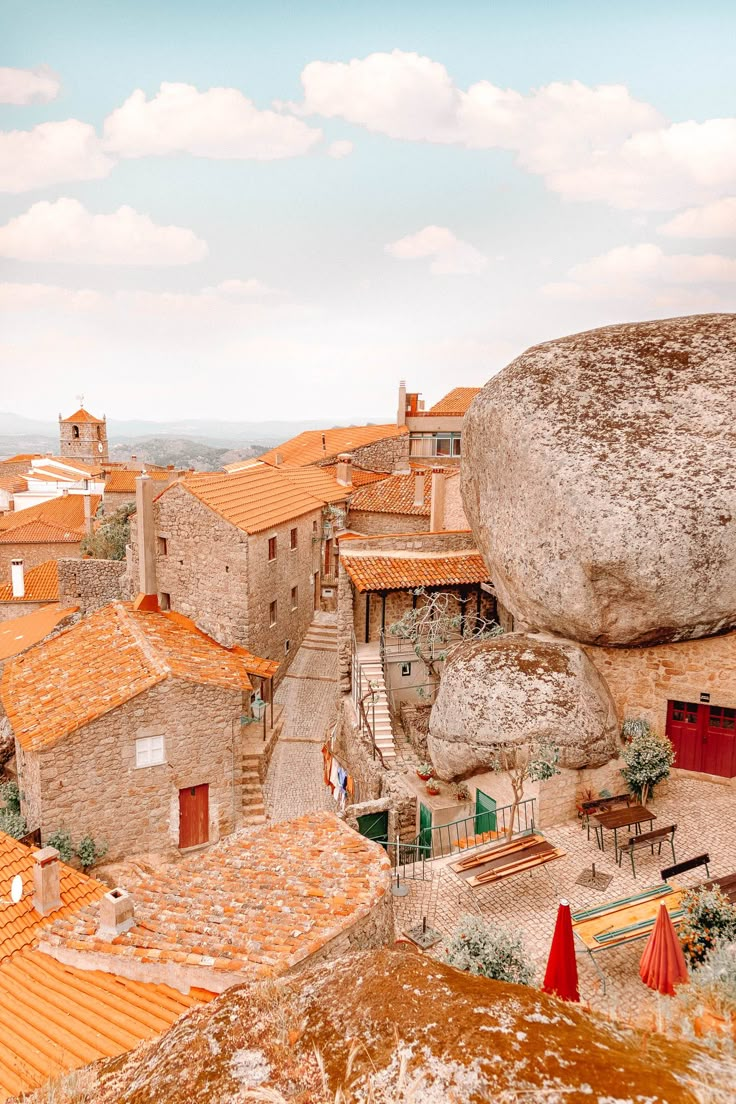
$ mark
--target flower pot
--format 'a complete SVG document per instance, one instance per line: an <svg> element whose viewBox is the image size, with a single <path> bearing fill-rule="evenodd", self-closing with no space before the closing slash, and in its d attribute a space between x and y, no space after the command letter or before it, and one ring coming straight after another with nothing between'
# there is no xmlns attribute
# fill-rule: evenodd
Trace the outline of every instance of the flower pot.
<svg viewBox="0 0 736 1104"><path fill-rule="evenodd" d="M426 782L432 777L431 774L420 773L418 770L417 772L416 772L420 780Z"/></svg>
<svg viewBox="0 0 736 1104"><path fill-rule="evenodd" d="M426 790L427 794L431 796L436 796L440 794L440 788L427 785Z"/></svg>

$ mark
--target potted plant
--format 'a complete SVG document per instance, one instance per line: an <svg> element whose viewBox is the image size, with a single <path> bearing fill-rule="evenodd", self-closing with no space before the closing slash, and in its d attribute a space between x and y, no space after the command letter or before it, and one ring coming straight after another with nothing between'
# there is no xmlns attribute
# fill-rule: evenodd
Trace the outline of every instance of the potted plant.
<svg viewBox="0 0 736 1104"><path fill-rule="evenodd" d="M469 788L466 782L460 782L456 784L454 791L455 799L461 803L467 803L470 799L470 793Z"/></svg>
<svg viewBox="0 0 736 1104"><path fill-rule="evenodd" d="M436 779L430 778L426 784L426 791L428 795L433 796L439 795L441 791L440 786Z"/></svg>
<svg viewBox="0 0 736 1104"><path fill-rule="evenodd" d="M426 782L433 777L433 768L431 764L426 762L420 762L416 768L416 773L421 780Z"/></svg>

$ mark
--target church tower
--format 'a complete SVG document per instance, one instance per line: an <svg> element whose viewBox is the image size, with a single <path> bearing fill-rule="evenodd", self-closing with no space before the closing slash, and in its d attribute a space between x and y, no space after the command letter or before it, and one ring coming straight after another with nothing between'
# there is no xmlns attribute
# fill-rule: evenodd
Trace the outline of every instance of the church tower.
<svg viewBox="0 0 736 1104"><path fill-rule="evenodd" d="M77 459L91 464L109 461L106 418L97 419L82 407L68 418L63 418L59 414L60 442L60 456L72 459Z"/></svg>

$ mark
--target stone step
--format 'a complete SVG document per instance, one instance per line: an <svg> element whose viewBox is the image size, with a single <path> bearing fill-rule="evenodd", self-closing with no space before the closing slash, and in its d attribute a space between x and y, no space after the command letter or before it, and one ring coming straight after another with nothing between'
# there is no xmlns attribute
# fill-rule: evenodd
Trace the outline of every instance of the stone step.
<svg viewBox="0 0 736 1104"><path fill-rule="evenodd" d="M263 825L267 823L267 819L264 811L264 814L257 814L246 817L243 817L242 824L243 822L243 827L249 828Z"/></svg>

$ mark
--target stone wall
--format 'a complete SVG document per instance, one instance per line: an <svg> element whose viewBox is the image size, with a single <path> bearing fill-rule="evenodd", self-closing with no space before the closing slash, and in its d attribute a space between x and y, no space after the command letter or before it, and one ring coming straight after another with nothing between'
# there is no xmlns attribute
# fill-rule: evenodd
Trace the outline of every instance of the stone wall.
<svg viewBox="0 0 736 1104"><path fill-rule="evenodd" d="M48 602L29 602L15 600L6 602L0 602L0 623L26 615L37 611L50 603Z"/></svg>
<svg viewBox="0 0 736 1104"><path fill-rule="evenodd" d="M628 791L620 772L625 764L622 759L616 759L598 768L578 770L563 769L560 774L540 784L538 788L538 824L542 827L568 823L577 816L577 805L579 800L587 800L588 790L594 798L604 789L615 795Z"/></svg>
<svg viewBox="0 0 736 1104"><path fill-rule="evenodd" d="M243 708L241 692L170 679L155 686L40 752L23 752L16 741L23 810L30 829L41 828L43 843L55 830L69 830L75 843L86 834L108 843L108 861L121 860L133 854L153 853L174 858L178 852L179 789L209 783L210 843L238 827L242 806L242 759L240 718ZM163 733L166 763L141 769L135 766L135 739Z"/></svg>
<svg viewBox="0 0 736 1104"><path fill-rule="evenodd" d="M130 505L135 507L135 493L119 492L112 492L104 491L103 498L104 514L107 516L114 514L119 508Z"/></svg>
<svg viewBox="0 0 736 1104"><path fill-rule="evenodd" d="M355 466L366 470L391 473L398 469L408 468L409 435L405 434L381 439L371 444L351 449L351 453ZM334 463L336 458L330 457L321 466Z"/></svg>
<svg viewBox="0 0 736 1104"><path fill-rule="evenodd" d="M366 535L375 535L425 532L429 530L429 516L422 516L407 514L378 512L359 510L350 510L348 518L348 528Z"/></svg>
<svg viewBox="0 0 736 1104"><path fill-rule="evenodd" d="M318 950L301 960L288 971L286 976L293 976L315 965L336 960L348 954L380 947L393 942L395 937L393 918L393 899L389 889L389 868L382 871L383 892L371 909L365 915L348 926Z"/></svg>
<svg viewBox="0 0 736 1104"><path fill-rule="evenodd" d="M0 545L0 580L10 581L11 564L14 559L19 559L23 560L25 572L45 562L65 558L81 558L81 538L79 542L37 543L24 543L4 544Z"/></svg>
<svg viewBox="0 0 736 1104"><path fill-rule="evenodd" d="M448 530L469 530L469 525L464 510L461 493L461 478L447 478L445 482L445 495L444 528Z"/></svg>
<svg viewBox="0 0 736 1104"><path fill-rule="evenodd" d="M86 559L61 559L58 564L59 588L59 602L63 605L78 605L83 616L115 600L127 599L129 595L125 561Z"/></svg>
<svg viewBox="0 0 736 1104"><path fill-rule="evenodd" d="M472 534L469 530L438 532L418 532L412 530L399 535L389 535L385 537L356 537L341 541L341 555L348 555L352 552L361 551L369 551L376 555L382 555L392 551L443 552L465 551L475 549L475 545Z"/></svg>

